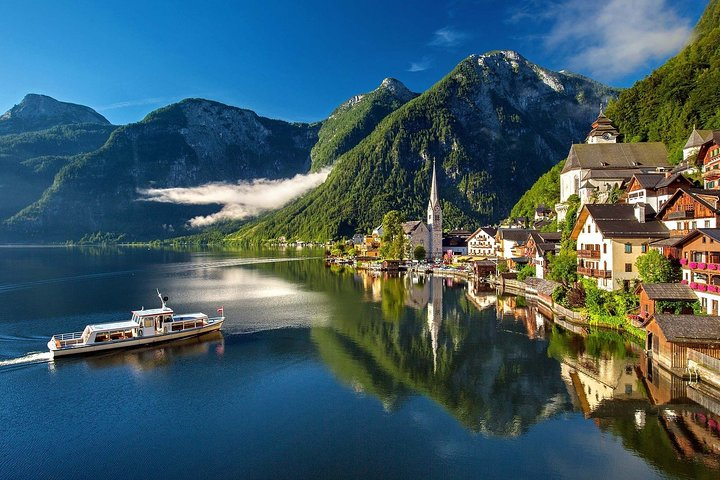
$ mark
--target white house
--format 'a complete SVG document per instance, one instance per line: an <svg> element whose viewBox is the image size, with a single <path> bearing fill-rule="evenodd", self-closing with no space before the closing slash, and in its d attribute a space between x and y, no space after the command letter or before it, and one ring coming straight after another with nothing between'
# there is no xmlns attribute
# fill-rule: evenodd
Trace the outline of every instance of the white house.
<svg viewBox="0 0 720 480"><path fill-rule="evenodd" d="M468 237L468 254L472 256L495 257L497 256L497 245L495 237L497 229L490 227L480 227Z"/></svg>

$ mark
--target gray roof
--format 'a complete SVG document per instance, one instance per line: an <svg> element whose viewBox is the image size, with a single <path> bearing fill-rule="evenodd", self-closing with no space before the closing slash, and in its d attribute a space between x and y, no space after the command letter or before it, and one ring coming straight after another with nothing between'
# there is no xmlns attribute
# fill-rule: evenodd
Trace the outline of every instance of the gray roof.
<svg viewBox="0 0 720 480"><path fill-rule="evenodd" d="M637 219L634 212L635 206L631 204L586 204L584 207L592 217L599 229L605 237L614 238L635 238L650 237L661 238L669 236L669 232L663 223L655 220L640 222ZM646 207L646 213L653 210Z"/></svg>
<svg viewBox="0 0 720 480"><path fill-rule="evenodd" d="M560 283L549 280L542 279L531 277L524 280L524 283L535 289L540 293L546 295L552 295L553 291L562 285Z"/></svg>
<svg viewBox="0 0 720 480"><path fill-rule="evenodd" d="M629 181L633 176L643 171L637 168L633 169L617 169L609 168L607 169L594 169L585 173L581 180L618 180Z"/></svg>
<svg viewBox="0 0 720 480"><path fill-rule="evenodd" d="M657 189L665 187L670 185L674 182L679 179L683 181L689 186L692 186L692 182L683 176L681 172L674 172L669 176L661 180L655 187Z"/></svg>
<svg viewBox="0 0 720 480"><path fill-rule="evenodd" d="M650 283L646 284L642 284L639 288L643 288L651 300L688 300L692 301L697 300L697 297L690 287L686 285L678 283Z"/></svg>
<svg viewBox="0 0 720 480"><path fill-rule="evenodd" d="M654 247L674 247L682 241L684 237L678 236L666 238L659 240L650 243L649 246Z"/></svg>
<svg viewBox="0 0 720 480"><path fill-rule="evenodd" d="M659 182L665 179L665 174L661 172L656 173L646 173L634 174L634 177L638 182L642 188L649 189L656 189Z"/></svg>
<svg viewBox="0 0 720 480"><path fill-rule="evenodd" d="M686 143L684 149L701 146L708 141L712 139L713 135L713 130L701 130L693 129L693 130Z"/></svg>
<svg viewBox="0 0 720 480"><path fill-rule="evenodd" d="M692 343L713 344L720 347L720 317L716 316L682 315L664 314L656 314L654 317L668 341L675 343Z"/></svg>
<svg viewBox="0 0 720 480"><path fill-rule="evenodd" d="M572 145L562 173L577 169L600 169L604 168L615 169L628 169L643 167L670 167L667 158L667 150L664 144L660 142L648 142L644 143L615 143L581 144Z"/></svg>
<svg viewBox="0 0 720 480"><path fill-rule="evenodd" d="M402 223L402 227L405 234L409 234L416 230L423 222L421 221L410 221Z"/></svg>
<svg viewBox="0 0 720 480"><path fill-rule="evenodd" d="M501 228L497 230L501 239L506 240L513 241L519 243L524 243L527 239L530 233L536 230L517 228Z"/></svg>

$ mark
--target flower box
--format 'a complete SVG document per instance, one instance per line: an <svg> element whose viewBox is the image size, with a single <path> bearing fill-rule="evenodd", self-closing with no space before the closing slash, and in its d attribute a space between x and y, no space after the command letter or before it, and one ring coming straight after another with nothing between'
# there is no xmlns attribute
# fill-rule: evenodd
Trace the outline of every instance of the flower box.
<svg viewBox="0 0 720 480"><path fill-rule="evenodd" d="M707 264L702 262L700 262L699 264L698 262L698 267L696 268L700 269L704 269L703 270L707 268Z"/></svg>
<svg viewBox="0 0 720 480"><path fill-rule="evenodd" d="M707 265L707 268L710 270L717 270L718 265L716 264L711 263Z"/></svg>
<svg viewBox="0 0 720 480"><path fill-rule="evenodd" d="M691 289L697 289L698 285L696 282L691 282L689 285Z"/></svg>
<svg viewBox="0 0 720 480"><path fill-rule="evenodd" d="M697 262L691 262L690 261L689 266L691 269L696 269L698 266Z"/></svg>
<svg viewBox="0 0 720 480"><path fill-rule="evenodd" d="M681 284L686 285L688 284L688 281L684 279L681 281Z"/></svg>
<svg viewBox="0 0 720 480"><path fill-rule="evenodd" d="M707 290L707 286L704 284L698 284L697 289L699 290L697 291L705 292Z"/></svg>
<svg viewBox="0 0 720 480"><path fill-rule="evenodd" d="M688 262L688 260L684 258L680 259L680 264L682 265L686 265Z"/></svg>
<svg viewBox="0 0 720 480"><path fill-rule="evenodd" d="M718 291L717 286L713 285L708 285L707 287L707 291L713 293L717 293Z"/></svg>

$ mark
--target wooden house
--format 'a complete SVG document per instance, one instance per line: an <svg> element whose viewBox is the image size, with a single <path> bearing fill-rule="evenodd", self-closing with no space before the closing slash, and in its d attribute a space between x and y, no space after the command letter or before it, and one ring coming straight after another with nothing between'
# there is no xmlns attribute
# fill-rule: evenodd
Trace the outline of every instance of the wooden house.
<svg viewBox="0 0 720 480"><path fill-rule="evenodd" d="M691 350L716 359L720 358L720 317L715 316L682 315L664 314L656 314L644 325L647 332L646 348L655 362L667 369L678 373L687 368Z"/></svg>
<svg viewBox="0 0 720 480"><path fill-rule="evenodd" d="M718 228L718 218L720 218L720 190L715 190L688 188L679 188L661 207L657 214L657 218L664 223L670 232L670 236L683 236L698 228Z"/></svg>
<svg viewBox="0 0 720 480"><path fill-rule="evenodd" d="M693 290L700 301L703 308L708 314L716 315L720 314L720 229L716 228L708 229L700 228L683 237L677 245L681 252L680 259L682 270L682 283L686 284Z"/></svg>
<svg viewBox="0 0 720 480"><path fill-rule="evenodd" d="M622 197L625 203L632 204L642 202L649 206L656 212L671 197L674 192L680 188L691 188L695 186L680 173L673 173L667 172L657 172L637 174L633 175L628 184L625 192Z"/></svg>
<svg viewBox="0 0 720 480"><path fill-rule="evenodd" d="M657 283L653 284L641 284L636 288L635 294L639 295L639 311L640 317L645 319L651 316L657 312L657 302L661 301L668 302L692 302L697 300L695 293L686 284L670 283ZM683 313L692 313L691 307L688 311L683 311ZM658 313L671 313L663 311Z"/></svg>

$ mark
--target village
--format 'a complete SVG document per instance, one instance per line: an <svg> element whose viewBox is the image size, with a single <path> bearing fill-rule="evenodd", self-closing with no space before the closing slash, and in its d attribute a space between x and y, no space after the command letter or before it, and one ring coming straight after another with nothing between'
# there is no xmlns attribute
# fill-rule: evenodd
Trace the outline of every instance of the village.
<svg viewBox="0 0 720 480"><path fill-rule="evenodd" d="M442 232L442 214L434 164L426 222L415 220L392 225L396 218L387 219L370 234L358 234L345 243L329 245L328 262L350 263L369 270L413 270L432 274L459 275L486 282L505 292L532 297L553 316L576 325L607 327L624 331L642 345L648 361L647 369L660 369L673 378L698 381L715 399L720 396L720 131L693 129L684 147L682 162L671 166L665 145L659 142L622 143L622 135L601 110L584 143L572 145L560 177L560 201L552 208L538 204L533 218L510 218L498 226Z"/></svg>

